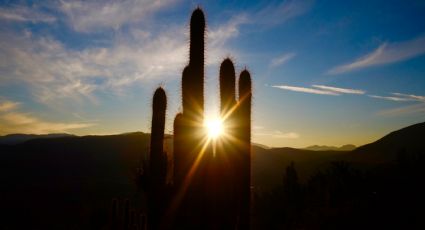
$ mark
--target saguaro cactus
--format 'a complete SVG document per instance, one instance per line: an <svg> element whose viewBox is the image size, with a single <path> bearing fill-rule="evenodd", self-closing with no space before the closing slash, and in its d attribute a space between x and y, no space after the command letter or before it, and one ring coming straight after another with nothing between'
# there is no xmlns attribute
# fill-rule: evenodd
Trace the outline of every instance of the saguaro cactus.
<svg viewBox="0 0 425 230"><path fill-rule="evenodd" d="M154 93L153 102L151 137L148 173L148 190L147 188L148 196L148 219L149 217L148 225L150 229L158 229L161 223L161 219L164 215L165 210L165 201L167 193L166 188L167 160L167 156L163 149L163 148L166 108L166 96L165 92L162 88L158 88Z"/></svg>
<svg viewBox="0 0 425 230"><path fill-rule="evenodd" d="M153 108L152 119L151 135L150 150L150 158L149 173L152 180L149 182L157 186L161 186L165 185L166 175L167 157L163 150L164 132L165 125L166 105L166 96L165 92L162 88L158 88L155 92L153 99L153 103L152 108Z"/></svg>
<svg viewBox="0 0 425 230"><path fill-rule="evenodd" d="M221 117L224 118L236 104L235 93L235 71L234 66L232 62L229 58L226 58L222 63L220 67L220 74L219 78L220 90L220 107Z"/></svg>
<svg viewBox="0 0 425 230"><path fill-rule="evenodd" d="M251 111L252 89L251 77L248 71L245 70L241 72L239 80L239 96L238 117L239 131L238 135L240 142L240 173L239 171L240 179L240 186L239 224L239 229L249 229L250 219L250 206L251 174Z"/></svg>
<svg viewBox="0 0 425 230"><path fill-rule="evenodd" d="M236 100L236 78L234 65L230 59L225 59L220 68L220 113L226 129L226 135L219 144L218 153L213 155L210 149L210 143L203 128L204 112L204 50L205 18L201 9L197 8L193 11L190 24L190 59L182 74L182 98L183 112L176 115L174 122L174 146L173 161L174 165L173 180L173 187L170 191L166 185L167 163L167 157L163 150L166 101L165 91L160 87L154 94L152 124L151 149L149 163L148 204L149 208L148 225L150 229L166 228L181 229L189 228L214 229L249 229L250 173L251 83L249 72L244 69L239 79L239 96ZM161 219L166 211L168 224L160 225Z"/></svg>
<svg viewBox="0 0 425 230"><path fill-rule="evenodd" d="M204 102L204 54L205 20L204 14L200 8L196 8L192 14L190 25L190 56L189 65L185 68L182 81L183 99L183 114L196 121L203 122Z"/></svg>
<svg viewBox="0 0 425 230"><path fill-rule="evenodd" d="M225 215L220 215L225 225L240 229L248 229L250 221L250 180L251 174L250 170L251 166L250 162L251 154L250 150L251 114L251 99L252 95L250 74L247 70L243 70L240 75L238 84L239 90L239 96L237 102L235 98L235 72L233 64L231 60L227 58L222 63L220 69L220 79L221 117L226 128L226 135L231 137L225 138L220 143L218 156L222 158L217 163L221 165L214 168L223 172L214 174L221 177L219 188L218 190L225 194L225 197L219 197L218 203L221 203L221 209L227 208L224 210L219 211ZM224 218L231 215L232 219L226 219Z"/></svg>

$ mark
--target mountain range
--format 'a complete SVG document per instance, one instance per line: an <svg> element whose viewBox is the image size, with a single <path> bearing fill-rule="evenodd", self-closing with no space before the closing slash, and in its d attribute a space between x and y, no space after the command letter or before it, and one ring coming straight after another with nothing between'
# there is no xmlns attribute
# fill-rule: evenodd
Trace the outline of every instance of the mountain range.
<svg viewBox="0 0 425 230"><path fill-rule="evenodd" d="M118 135L96 136L75 136L67 134L37 135L29 135L19 134L0 137L0 201L7 212L4 220L20 222L15 217L23 218L36 226L42 226L49 220L49 225L60 228L62 223L78 219L84 222L84 218L76 216L85 213L89 215L106 215L110 202L114 198L129 198L137 202L143 202L136 180L136 173L142 162L148 155L150 134L135 132ZM315 151L310 148L305 149L285 148L270 148L253 144L252 149L252 182L255 190L259 192L269 191L280 184L286 167L293 161L301 181L305 181L319 170L325 169L332 161L345 161L360 169L390 165L395 163L398 154L403 151L425 153L425 146L423 142L425 134L425 121L393 132L372 143L358 147L352 150L338 149ZM167 151L172 153L172 139L169 135L166 143ZM77 227L85 223L77 223ZM44 207L41 211L39 207Z"/></svg>

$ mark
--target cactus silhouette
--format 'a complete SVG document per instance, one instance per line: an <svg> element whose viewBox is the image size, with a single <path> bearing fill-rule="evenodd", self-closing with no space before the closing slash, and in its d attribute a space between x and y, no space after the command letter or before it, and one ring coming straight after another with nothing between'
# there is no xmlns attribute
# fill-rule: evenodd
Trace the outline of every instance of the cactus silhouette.
<svg viewBox="0 0 425 230"><path fill-rule="evenodd" d="M154 93L152 109L152 117L151 140L150 147L149 164L147 173L148 179L148 186L147 190L148 196L148 219L149 217L148 225L149 229L157 229L160 227L161 219L164 213L165 197L167 194L166 182L167 166L167 158L166 154L163 150L164 133L166 109L166 96L165 92L162 88L158 88Z"/></svg>
<svg viewBox="0 0 425 230"><path fill-rule="evenodd" d="M166 103L166 96L165 92L162 88L158 88L155 92L153 99L153 108L152 119L151 136L150 151L149 172L151 179L150 183L156 187L160 187L165 186L166 175L167 157L163 150L164 131L165 125Z"/></svg>
<svg viewBox="0 0 425 230"><path fill-rule="evenodd" d="M220 90L220 109L221 115L222 117L226 116L229 111L234 107L236 103L235 94L235 71L233 63L229 58L226 58L222 63L220 67L220 74L219 78Z"/></svg>
<svg viewBox="0 0 425 230"><path fill-rule="evenodd" d="M239 100L238 113L237 111L239 127L237 134L240 141L240 160L239 164L240 168L238 175L240 179L240 201L239 212L240 216L239 229L248 229L250 221L250 201L251 179L251 116L252 85L250 73L245 69L240 75L238 84Z"/></svg>
<svg viewBox="0 0 425 230"><path fill-rule="evenodd" d="M174 118L173 161L174 167L172 188L166 184L167 166L167 156L163 150L166 102L165 90L158 88L154 95L153 104L151 144L147 174L144 179L148 181L145 187L148 197L148 214L147 225L149 229L249 229L250 203L250 175L251 101L251 77L247 70L242 71L238 83L238 98L236 98L236 76L233 62L228 58L223 61L220 67L219 83L220 87L220 115L227 134L214 143L207 137L204 125L204 70L205 18L202 9L198 8L193 11L190 23L190 56L189 63L182 72L182 113L178 113ZM213 144L218 145L214 154L212 148Z"/></svg>

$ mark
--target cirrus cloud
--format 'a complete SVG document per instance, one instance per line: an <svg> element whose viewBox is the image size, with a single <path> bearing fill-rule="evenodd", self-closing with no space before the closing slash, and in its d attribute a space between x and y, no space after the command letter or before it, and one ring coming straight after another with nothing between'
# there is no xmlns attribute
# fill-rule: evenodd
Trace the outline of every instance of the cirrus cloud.
<svg viewBox="0 0 425 230"><path fill-rule="evenodd" d="M425 35L423 35L418 37L411 40L395 43L384 43L380 45L377 49L372 52L361 57L356 60L349 63L338 66L331 69L326 73L331 74L340 74L372 66L387 64L393 63L406 60L421 55L425 54Z"/></svg>
<svg viewBox="0 0 425 230"><path fill-rule="evenodd" d="M179 73L186 63L187 57L187 40L184 26L170 25L167 29L154 34L146 32L140 29L133 29L126 39L113 39L110 46L98 47L94 46L76 50L68 47L62 42L47 35L35 35L31 33L1 33L0 50L0 69L3 73L1 83L5 85L13 83L24 83L34 95L37 101L46 104L65 99L82 102L87 100L97 103L96 92L103 91L112 92L119 95L128 91L124 90L138 82L169 80L179 78ZM239 35L239 27L245 20L243 16L237 16L238 20L232 20L220 26L211 28L207 33L210 39L207 44L210 51L207 60L207 64L216 63L228 53L227 41ZM238 55L237 51L231 50L234 54Z"/></svg>
<svg viewBox="0 0 425 230"><path fill-rule="evenodd" d="M275 85L271 87L273 87L287 90L291 91L307 93L313 94L326 95L338 96L342 94L363 94L366 92L365 91L357 89L353 89L336 87L331 86L319 85L313 85L311 86L315 88L301 87L296 86L280 85Z"/></svg>
<svg viewBox="0 0 425 230"><path fill-rule="evenodd" d="M369 97L374 98L401 102L406 101L410 101L425 102L425 96L421 96L417 95L400 93L390 93L395 96L386 96L372 95L368 95Z"/></svg>
<svg viewBox="0 0 425 230"><path fill-rule="evenodd" d="M41 12L39 9L32 7L16 5L15 6L7 7L1 7L0 10L0 19L3 20L15 22L21 22L42 23L52 23L56 21L56 19L54 16Z"/></svg>
<svg viewBox="0 0 425 230"><path fill-rule="evenodd" d="M268 136L272 138L290 139L296 139L300 138L300 135L298 133L294 132L284 132L277 130L273 130L275 131L267 132L254 132L253 135L256 136Z"/></svg>
<svg viewBox="0 0 425 230"><path fill-rule="evenodd" d="M138 22L152 15L156 12L164 8L169 7L176 1L172 0L165 0L161 1L153 0L133 0L113 1L107 0L109 1L61 1L58 9L67 16L68 20L67 20L71 27L80 32L89 32L96 30L108 28L117 29L128 23L134 22Z"/></svg>
<svg viewBox="0 0 425 230"><path fill-rule="evenodd" d="M272 59L270 63L270 67L276 67L284 64L290 60L297 55L294 53L286 53L278 57Z"/></svg>
<svg viewBox="0 0 425 230"><path fill-rule="evenodd" d="M350 94L364 94L365 92L364 90L354 89L342 88L338 87L334 87L322 85L313 85L313 87L325 90L332 91L337 93Z"/></svg>
<svg viewBox="0 0 425 230"><path fill-rule="evenodd" d="M338 93L330 91L317 89L304 87L291 86L285 85L273 85L272 87L276 88L283 89L291 91L307 93L313 94L326 95L331 95L335 96L339 95Z"/></svg>

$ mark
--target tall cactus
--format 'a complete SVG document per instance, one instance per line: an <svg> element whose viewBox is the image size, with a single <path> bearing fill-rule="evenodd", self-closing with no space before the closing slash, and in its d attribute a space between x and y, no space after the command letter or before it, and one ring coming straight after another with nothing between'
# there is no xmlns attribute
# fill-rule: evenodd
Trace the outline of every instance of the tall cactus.
<svg viewBox="0 0 425 230"><path fill-rule="evenodd" d="M220 69L220 93L221 105L220 103L221 116L226 127L226 136L230 136L230 138L224 138L219 149L218 156L222 158L218 161L221 166L215 168L224 171L218 174L223 178L220 182L222 189L220 190L226 193L225 197L220 200L227 209L224 216L232 216L233 220L227 220L221 217L222 221L227 225L239 229L249 229L250 217L250 188L251 166L250 162L251 156L250 150L251 114L251 99L252 95L250 74L247 70L243 70L240 75L238 83L238 93L239 91L238 102L235 98L235 72L233 64L231 60L227 58L222 63Z"/></svg>
<svg viewBox="0 0 425 230"><path fill-rule="evenodd" d="M204 102L204 48L205 18L201 9L196 8L192 14L190 25L190 58L188 66L185 67L182 74L182 95L183 113L176 116L174 123L174 142L175 146L174 151L174 165L175 169L174 174L174 185L176 193L181 193L182 195L178 210L176 216L176 224L179 228L198 227L203 223L202 216L204 198L203 193L204 182L202 179L205 169L203 161L198 161L196 170L193 169L195 162L198 157L202 147L201 143L203 138ZM188 176L192 169L192 175Z"/></svg>
<svg viewBox="0 0 425 230"><path fill-rule="evenodd" d="M154 93L152 109L152 120L151 137L149 161L148 176L148 187L147 191L149 196L148 201L148 219L149 217L148 225L150 229L156 229L160 228L161 220L164 215L165 210L164 195L166 195L166 186L167 164L167 154L163 151L164 131L165 125L166 105L167 101L165 92L162 88L158 88Z"/></svg>
<svg viewBox="0 0 425 230"><path fill-rule="evenodd" d="M220 107L221 117L222 117L226 116L235 105L236 104L235 93L235 71L233 63L229 58L226 58L222 63L220 67L219 83L220 87Z"/></svg>
<svg viewBox="0 0 425 230"><path fill-rule="evenodd" d="M185 71L182 79L183 93L188 92L183 95L183 113L196 121L203 122L204 102L204 54L205 20L204 14L200 8L198 8L193 11L191 18L190 25L190 58L188 67L184 69L188 71L188 76L185 76ZM186 100L190 103L185 103Z"/></svg>
<svg viewBox="0 0 425 230"><path fill-rule="evenodd" d="M154 94L153 101L152 122L151 133L149 171L150 177L153 179L149 182L156 187L165 185L166 177L167 157L163 150L164 132L165 125L166 105L166 96L165 92L162 88L158 88Z"/></svg>
<svg viewBox="0 0 425 230"><path fill-rule="evenodd" d="M166 185L167 163L167 157L163 150L164 127L165 123L166 96L164 91L161 87L154 93L152 123L151 149L148 174L149 178L148 189L148 229L170 228L177 229L193 228L208 229L249 229L250 174L251 88L251 79L248 71L244 70L241 74L239 80L238 101L236 97L236 78L234 65L230 59L225 59L222 63L220 69L220 111L226 130L226 136L218 143L217 154L212 154L210 142L206 140L203 124L204 116L204 54L205 18L201 9L197 8L193 11L190 23L190 59L182 74L182 98L183 112L176 115L174 120L173 187L170 191ZM160 224L165 212L169 223L165 225Z"/></svg>
<svg viewBox="0 0 425 230"><path fill-rule="evenodd" d="M185 152L183 146L180 144L184 142L183 132L182 134L182 132L184 128L183 118L183 114L182 113L178 113L175 118L173 127L174 133L173 143L174 153L173 155L174 159L174 168L173 177L174 175L173 184L176 186L180 185L183 183L184 177L187 173L189 168L188 161L185 157Z"/></svg>
<svg viewBox="0 0 425 230"><path fill-rule="evenodd" d="M246 70L241 72L238 84L239 88L239 100L238 113L239 133L238 135L240 139L240 171L240 186L241 184L240 193L240 207L239 229L249 229L250 219L250 201L251 179L251 114L252 86L250 73Z"/></svg>

